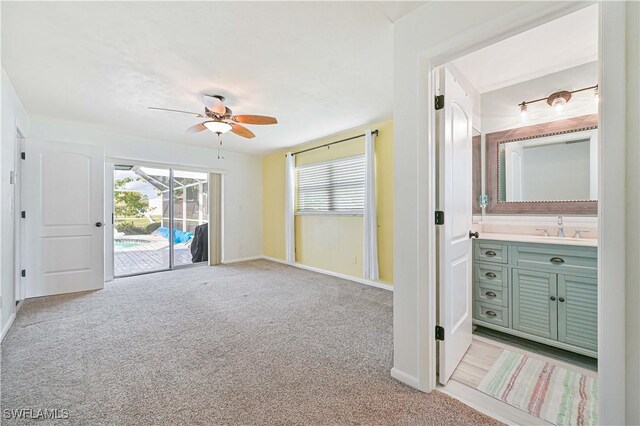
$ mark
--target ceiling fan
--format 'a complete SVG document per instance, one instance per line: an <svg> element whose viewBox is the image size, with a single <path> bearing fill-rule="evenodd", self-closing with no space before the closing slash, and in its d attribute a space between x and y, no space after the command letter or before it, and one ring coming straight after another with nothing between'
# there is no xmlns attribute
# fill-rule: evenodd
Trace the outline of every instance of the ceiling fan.
<svg viewBox="0 0 640 426"><path fill-rule="evenodd" d="M231 130L233 133L245 138L254 138L255 134L241 124L258 125L266 125L277 124L276 118L267 116L255 115L233 115L232 110L224 105L225 98L220 95L204 95L203 99L204 109L204 113L198 113L172 109L153 107L148 107L148 109L190 114L200 118L206 118L207 120L188 128L186 132L196 133L209 130L219 136Z"/></svg>

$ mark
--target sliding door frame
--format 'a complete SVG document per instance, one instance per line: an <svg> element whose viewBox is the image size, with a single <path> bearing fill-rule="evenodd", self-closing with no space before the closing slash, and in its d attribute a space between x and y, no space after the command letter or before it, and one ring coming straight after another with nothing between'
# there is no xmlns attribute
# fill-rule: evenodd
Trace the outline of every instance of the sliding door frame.
<svg viewBox="0 0 640 426"><path fill-rule="evenodd" d="M212 216L210 196L211 192L211 174L220 175L218 193L223 194L224 175L228 172L220 169L208 169L175 164L147 162L123 158L107 157L105 161L105 181L110 190L105 192L105 197L109 198L104 205L109 205L111 217L111 237L105 239L111 247L109 251L105 253L105 263L109 263L105 268L105 281L110 281L116 278L121 278L189 268L203 266L213 266L211 263L212 259L196 263L176 265L174 249L175 243L172 237L175 229L174 224L174 174L174 170L205 173L207 177L207 187L208 199L207 206L209 210L209 224ZM165 268L120 275L115 275L115 251L113 247L115 231L115 204L113 200L115 195L113 187L115 182L114 171L114 166L119 164L164 169L169 171L169 237L169 265ZM216 215L217 223L215 235L216 241L211 242L211 226L208 237L209 248L214 244L222 250L222 226L217 226L224 224L224 216L222 203L218 201ZM223 253L217 252L218 258L223 258Z"/></svg>

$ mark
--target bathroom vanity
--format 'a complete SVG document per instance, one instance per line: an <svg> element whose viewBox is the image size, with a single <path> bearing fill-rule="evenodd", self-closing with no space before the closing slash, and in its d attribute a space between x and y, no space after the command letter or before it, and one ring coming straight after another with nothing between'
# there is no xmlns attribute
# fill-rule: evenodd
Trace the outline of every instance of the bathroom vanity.
<svg viewBox="0 0 640 426"><path fill-rule="evenodd" d="M566 239L532 236L517 238L513 236L485 234L484 238L474 240L473 303L473 320L474 324L585 355L597 358L597 303L598 293L597 270L597 249L594 240Z"/></svg>

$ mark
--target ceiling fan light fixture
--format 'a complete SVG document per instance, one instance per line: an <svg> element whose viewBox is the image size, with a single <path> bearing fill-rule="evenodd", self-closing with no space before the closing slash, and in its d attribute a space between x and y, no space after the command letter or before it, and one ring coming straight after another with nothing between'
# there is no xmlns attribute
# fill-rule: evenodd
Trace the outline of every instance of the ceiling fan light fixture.
<svg viewBox="0 0 640 426"><path fill-rule="evenodd" d="M223 134L233 129L232 125L222 121L208 121L203 123L203 124L206 128L212 132L220 134Z"/></svg>

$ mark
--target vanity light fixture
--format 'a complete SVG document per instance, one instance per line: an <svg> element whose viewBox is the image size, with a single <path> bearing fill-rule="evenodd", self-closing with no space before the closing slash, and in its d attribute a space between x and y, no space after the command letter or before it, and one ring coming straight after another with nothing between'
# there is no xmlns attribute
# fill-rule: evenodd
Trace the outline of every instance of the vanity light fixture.
<svg viewBox="0 0 640 426"><path fill-rule="evenodd" d="M521 117L523 121L527 119L527 114L528 108L524 100L520 105L519 103Z"/></svg>
<svg viewBox="0 0 640 426"><path fill-rule="evenodd" d="M527 105L543 101L546 101L548 105L559 111L571 100L573 94L589 90L593 90L596 101L599 101L598 90L598 84L591 86L571 91L566 91L566 90L555 92L547 97L537 99L529 101L523 101L522 103L518 104L522 118L526 118L527 110Z"/></svg>

